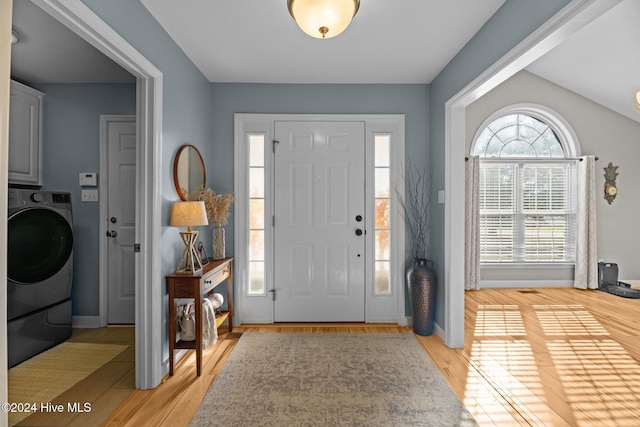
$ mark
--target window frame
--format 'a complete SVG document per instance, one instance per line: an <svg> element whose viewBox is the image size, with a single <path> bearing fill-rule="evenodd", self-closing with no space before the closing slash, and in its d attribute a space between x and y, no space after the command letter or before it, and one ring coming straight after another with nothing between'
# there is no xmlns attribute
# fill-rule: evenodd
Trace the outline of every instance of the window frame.
<svg viewBox="0 0 640 427"><path fill-rule="evenodd" d="M526 103L528 104L516 104L505 107L493 113L483 122L474 135L469 151L470 155L475 155L476 145L481 134L488 126L500 117L517 114L527 115L544 123L555 133L564 153L564 157L527 158L523 157L504 157L500 158L488 157L480 157L481 164L489 162L493 163L520 164L515 171L523 170L525 164L543 163L568 163L577 159L581 154L579 142L575 133L569 124L562 116L552 109L543 105ZM514 260L501 262L497 261L481 261L481 267L497 267L501 268L530 266L558 267L575 265L575 230L569 230L569 237L572 241L566 243L574 245L574 260L556 261L527 261L518 258L514 249ZM575 202L576 193L575 182L567 182L573 188L569 192L568 196L575 212ZM518 183L514 197L522 197L522 184L519 182L521 178L517 172L514 178ZM514 210L514 220L517 221L517 215L522 213L518 205L519 201L515 200L516 206ZM514 237L514 247L518 243ZM514 223L514 229L520 225ZM520 243L524 243L523 236Z"/></svg>

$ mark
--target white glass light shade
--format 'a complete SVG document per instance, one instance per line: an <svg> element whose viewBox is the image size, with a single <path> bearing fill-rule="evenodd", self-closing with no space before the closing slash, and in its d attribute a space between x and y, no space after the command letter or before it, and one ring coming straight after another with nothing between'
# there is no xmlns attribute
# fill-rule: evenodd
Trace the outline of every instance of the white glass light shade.
<svg viewBox="0 0 640 427"><path fill-rule="evenodd" d="M208 225L208 223L204 201L181 201L173 204L170 219L170 226L199 226Z"/></svg>
<svg viewBox="0 0 640 427"><path fill-rule="evenodd" d="M640 110L640 91L637 91L636 94L636 108Z"/></svg>
<svg viewBox="0 0 640 427"><path fill-rule="evenodd" d="M359 0L288 0L288 7L290 13L300 28L307 34L316 38L331 38L336 36L343 32L348 26L358 10L359 6Z"/></svg>

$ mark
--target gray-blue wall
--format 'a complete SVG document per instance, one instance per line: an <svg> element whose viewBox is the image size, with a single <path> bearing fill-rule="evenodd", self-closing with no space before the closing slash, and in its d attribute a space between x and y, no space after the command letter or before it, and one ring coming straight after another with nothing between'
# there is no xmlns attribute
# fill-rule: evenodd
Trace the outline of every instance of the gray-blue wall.
<svg viewBox="0 0 640 427"><path fill-rule="evenodd" d="M163 223L167 224L171 202L176 200L170 170L173 155L181 143L190 142L199 147L210 164L208 172L208 185L220 192L232 190L232 117L233 112L279 113L407 113L407 157L418 163L432 164L433 172L433 194L444 187L444 103L570 1L568 0L508 0L430 85L387 86L351 85L346 86L219 84L210 85L139 1L123 0L82 0L164 73L164 117L162 163L167 175L163 176L162 189L165 198L162 215ZM433 204L432 251L439 277L444 278L444 205ZM177 232L167 226L163 231L163 274L170 272L174 266L179 244ZM410 113L401 94L413 93L425 114ZM442 326L444 295L441 278L438 301L437 320ZM166 325L162 325L165 337Z"/></svg>
<svg viewBox="0 0 640 427"><path fill-rule="evenodd" d="M412 163L421 166L426 165L429 157L429 85L419 84L378 85L370 84L245 84L217 83L211 85L212 103L212 149L207 171L212 188L218 193L233 191L233 113L312 114L405 114L405 141L406 159L411 159ZM232 217L227 229L228 252L233 250L233 242L228 238L234 234Z"/></svg>
<svg viewBox="0 0 640 427"><path fill-rule="evenodd" d="M136 107L136 84L40 84L33 87L45 93L43 104L43 190L71 192L74 226L74 269L72 297L74 315L95 316L99 314L99 226L99 203L81 202L79 180L79 172L100 172L100 114L135 115Z"/></svg>
<svg viewBox="0 0 640 427"><path fill-rule="evenodd" d="M174 245L174 240L180 244L178 231L168 227L171 204L178 199L174 186L172 172L172 162L178 148L185 143L193 144L200 150L204 158L210 157L211 126L211 108L210 85L208 81L143 5L139 0L81 0L163 73L163 107L162 162L162 191L164 199L162 211L162 223L168 225L163 234L169 233L172 237L164 243L168 246ZM163 244L163 262L169 264L163 273L169 273L174 270L179 246L174 250L165 249Z"/></svg>
<svg viewBox="0 0 640 427"><path fill-rule="evenodd" d="M44 190L71 192L74 211L75 251L73 303L74 315L97 316L99 312L98 264L99 260L99 203L81 202L78 172L99 172L99 115L104 114L135 114L135 84L49 84L36 87L45 93L44 130ZM406 157L414 159L426 159L428 155L428 107L429 85L271 85L249 84L211 84L211 93L213 108L211 120L213 133L208 155L205 159L209 184L217 193L233 192L233 116L234 112L283 113L354 114L403 113L406 119ZM233 226L232 219L227 231L228 253L233 253ZM171 181L170 196L174 188Z"/></svg>
<svg viewBox="0 0 640 427"><path fill-rule="evenodd" d="M205 159L211 156L211 104L210 83L138 0L81 0L163 73L163 111L161 161L161 190L162 196L161 219L163 226L160 243L162 276L174 272L183 247L179 235L179 229L168 225L171 206L178 198L173 182L172 167L175 154L181 144L190 143L198 147ZM161 325L156 325L154 332L162 334L163 349L162 360L168 360L167 320L167 290L164 282L155 284L163 296L163 321Z"/></svg>
<svg viewBox="0 0 640 427"><path fill-rule="evenodd" d="M520 42L571 1L569 0L507 0L503 5L487 22L431 83L430 112L430 131L431 157L430 162L433 169L432 192L433 200L437 200L437 191L445 188L445 103ZM444 204L432 204L432 240L431 245L439 281L436 307L436 322L444 327L444 265L445 237L444 233L445 221ZM462 284L450 284L454 286L462 286Z"/></svg>

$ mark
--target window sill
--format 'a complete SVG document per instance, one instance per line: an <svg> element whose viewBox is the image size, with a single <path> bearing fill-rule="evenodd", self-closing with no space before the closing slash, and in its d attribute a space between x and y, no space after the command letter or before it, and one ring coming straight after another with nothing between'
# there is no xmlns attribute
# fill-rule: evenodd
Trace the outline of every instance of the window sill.
<svg viewBox="0 0 640 427"><path fill-rule="evenodd" d="M491 269L496 268L512 268L517 269L530 268L559 269L575 268L575 263L529 263L481 263L480 266L482 268L487 268Z"/></svg>

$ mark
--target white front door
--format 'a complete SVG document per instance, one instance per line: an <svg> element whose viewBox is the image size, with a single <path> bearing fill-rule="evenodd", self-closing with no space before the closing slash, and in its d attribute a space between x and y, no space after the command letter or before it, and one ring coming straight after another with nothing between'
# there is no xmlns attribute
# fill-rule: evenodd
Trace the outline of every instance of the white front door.
<svg viewBox="0 0 640 427"><path fill-rule="evenodd" d="M135 324L135 260L134 253L135 229L136 128L135 117L123 117L107 121L108 167L108 228L106 239L108 239L107 274L108 297L107 324Z"/></svg>
<svg viewBox="0 0 640 427"><path fill-rule="evenodd" d="M274 317L276 322L305 321L365 321L365 122L275 122L276 141L274 177L275 219Z"/></svg>

